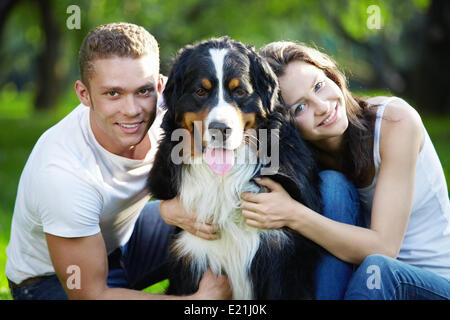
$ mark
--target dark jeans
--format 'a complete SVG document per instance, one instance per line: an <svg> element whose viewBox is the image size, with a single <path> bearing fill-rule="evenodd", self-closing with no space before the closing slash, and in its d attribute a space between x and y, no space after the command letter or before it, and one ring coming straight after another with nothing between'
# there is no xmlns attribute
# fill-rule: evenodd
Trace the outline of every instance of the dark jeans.
<svg viewBox="0 0 450 320"><path fill-rule="evenodd" d="M345 300L450 300L450 280L440 276L431 271L416 267L404 262L388 257L382 255L374 254L367 257L354 273L350 280L345 296Z"/></svg>
<svg viewBox="0 0 450 320"><path fill-rule="evenodd" d="M392 258L377 254L366 257L360 266L353 266L340 260L329 253L325 253L316 273L317 293L317 299L381 300L433 300L450 299L450 281L430 271L416 267ZM322 180L321 191L324 207L323 215L331 219L348 224L362 226L359 213L358 196L356 189L342 174L332 171L322 171L321 176Z"/></svg>
<svg viewBox="0 0 450 320"><path fill-rule="evenodd" d="M360 216L360 209L358 192L353 184L347 180L345 176L337 171L327 170L320 172L322 182L319 190L322 196L323 208L322 214L326 217L332 220L352 225L361 225ZM338 300L343 299L347 286L353 272L354 266L339 259L326 251L324 251L316 272L316 299L321 300Z"/></svg>
<svg viewBox="0 0 450 320"><path fill-rule="evenodd" d="M109 270L107 283L109 287L116 287L131 288L140 290L167 277L167 242L174 228L169 226L161 219L158 210L158 202L150 202L145 207L136 223L133 234L127 244L110 254L108 258ZM324 207L324 216L337 221L354 225L358 224L359 212L359 202L356 188L341 174L334 171L321 171L321 191ZM316 273L317 292L316 299L342 299L353 271L353 266L340 260L329 253L324 253ZM15 299L68 299L56 276L51 276L38 283L13 290L12 294Z"/></svg>
<svg viewBox="0 0 450 320"><path fill-rule="evenodd" d="M136 222L132 235L127 243L122 247L117 249L108 256L108 265L109 269L107 283L108 287L113 287L130 288L140 290L150 285L167 278L167 255L168 241L175 227L167 225L160 216L158 209L159 201L152 201L145 206ZM51 275L38 282L28 286L25 286L12 290L12 295L15 300L63 300L68 298L63 288L56 275Z"/></svg>

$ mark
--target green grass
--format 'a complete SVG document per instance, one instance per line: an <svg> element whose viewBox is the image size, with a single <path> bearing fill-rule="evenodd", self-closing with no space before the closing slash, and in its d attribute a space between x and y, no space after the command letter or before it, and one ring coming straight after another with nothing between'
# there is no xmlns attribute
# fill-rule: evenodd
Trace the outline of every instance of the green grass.
<svg viewBox="0 0 450 320"><path fill-rule="evenodd" d="M0 179L1 183L0 198L0 299L11 299L4 271L6 260L5 250L9 240L11 220L17 188L21 172L32 148L40 135L65 115L77 104L76 98L72 93L67 96L65 107L49 114L33 114L29 107L31 99L27 94L2 93L0 96L0 126L2 130L0 137ZM423 116L423 120L437 151L444 169L448 186L450 178L450 116L443 117L439 116ZM147 292L161 293L169 284L165 281L144 290Z"/></svg>

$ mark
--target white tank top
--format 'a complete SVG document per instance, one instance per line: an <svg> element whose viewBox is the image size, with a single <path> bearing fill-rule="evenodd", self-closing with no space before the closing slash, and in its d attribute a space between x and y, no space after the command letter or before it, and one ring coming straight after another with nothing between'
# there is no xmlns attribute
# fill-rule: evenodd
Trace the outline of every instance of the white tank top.
<svg viewBox="0 0 450 320"><path fill-rule="evenodd" d="M413 202L406 233L397 259L418 267L432 271L450 280L450 205L447 187L443 169L435 149L425 128L423 126L424 142L418 156L416 167ZM401 99L396 97L387 99L378 107L374 133L374 146L373 151L375 170L375 176L370 186L358 189L362 208L362 214L367 227L370 227L370 219L373 197L381 159L379 151L379 145L380 129L385 106L394 99Z"/></svg>

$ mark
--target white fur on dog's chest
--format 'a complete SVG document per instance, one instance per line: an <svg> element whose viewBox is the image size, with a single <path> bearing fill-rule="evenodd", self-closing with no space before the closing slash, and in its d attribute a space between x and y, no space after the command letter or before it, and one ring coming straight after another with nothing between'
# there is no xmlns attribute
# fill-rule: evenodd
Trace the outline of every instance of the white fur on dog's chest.
<svg viewBox="0 0 450 320"><path fill-rule="evenodd" d="M222 176L215 174L204 164L186 166L183 170L181 193L181 200L187 212L196 213L198 222L212 223L220 227L220 238L216 240L206 240L195 236L185 231L181 232L173 247L179 256L188 257L193 273L197 275L199 281L201 276L208 267L216 274L226 273L233 289L233 299L254 299L252 283L249 278L249 274L252 261L260 245L260 237L262 233L275 236L279 239L283 238L284 233L280 230L263 230L250 227L245 222L241 213L240 202L240 194L245 191L258 192L259 187L249 181L257 169L256 165L249 164L236 166L228 173Z"/></svg>
<svg viewBox="0 0 450 320"><path fill-rule="evenodd" d="M177 246L182 247L182 252L190 257L191 267L198 280L208 267L216 274L226 273L233 289L233 299L253 299L253 289L252 284L249 279L249 270L251 262L259 246L259 236L257 230L252 230L247 234L238 238L234 238L228 232L222 232L221 238L217 240L205 240L184 231L176 241Z"/></svg>

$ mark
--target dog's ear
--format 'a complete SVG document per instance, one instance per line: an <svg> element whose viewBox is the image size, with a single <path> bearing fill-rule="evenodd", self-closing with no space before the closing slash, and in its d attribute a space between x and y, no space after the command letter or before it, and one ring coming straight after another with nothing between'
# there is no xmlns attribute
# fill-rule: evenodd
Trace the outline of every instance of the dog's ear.
<svg viewBox="0 0 450 320"><path fill-rule="evenodd" d="M264 165L265 171L261 170L261 174L265 175L281 184L290 195L291 197L317 212L321 212L321 199L319 187L320 183L319 168L312 151L307 144L302 138L296 126L294 117L289 113L274 112L271 116L270 129L278 129L278 134L273 136L268 134L267 146L278 145L278 154L271 154L271 161L276 157L276 166L271 162L267 165Z"/></svg>
<svg viewBox="0 0 450 320"><path fill-rule="evenodd" d="M252 49L250 49L251 53L249 56L250 62L250 72L254 88L256 88L257 93L261 97L263 106L267 112L273 113L278 97L279 87L276 75L274 73L264 58L263 58L257 53Z"/></svg>
<svg viewBox="0 0 450 320"><path fill-rule="evenodd" d="M167 83L163 92L165 106L169 115L170 119L175 120L175 106L178 100L183 94L183 79L186 67L186 61L189 57L193 51L193 46L187 46L179 51L168 77ZM171 122L174 123L174 121Z"/></svg>
<svg viewBox="0 0 450 320"><path fill-rule="evenodd" d="M159 143L158 150L156 153L153 165L148 178L147 187L151 195L158 199L165 200L170 199L178 195L181 179L181 166L174 163L171 158L172 149L177 142L171 141L172 132L176 129L175 116L176 112L175 107L178 100L181 96L183 91L182 84L185 66L184 62L189 53L189 49L181 49L169 74L165 88L163 92L164 100L164 105L166 112L161 123L161 127L163 131L163 135Z"/></svg>
<svg viewBox="0 0 450 320"><path fill-rule="evenodd" d="M172 134L177 127L175 118L176 112L176 104L183 93L183 81L186 65L186 61L193 51L192 46L188 46L180 50L176 58L168 77L166 85L163 93L166 112L162 121L161 126L163 130L163 136L159 143L159 147L154 160L153 166L150 172L147 186L152 196L163 200L170 199L178 195L181 181L181 164L175 164L172 158L172 150L179 141L171 141Z"/></svg>
<svg viewBox="0 0 450 320"><path fill-rule="evenodd" d="M175 142L171 141L170 134L166 132L165 135L160 142L158 150L155 156L154 162L147 181L147 188L152 196L158 199L164 200L171 199L178 195L181 182L181 165L177 165L172 161L171 154ZM168 119L167 114L166 114L163 121Z"/></svg>

